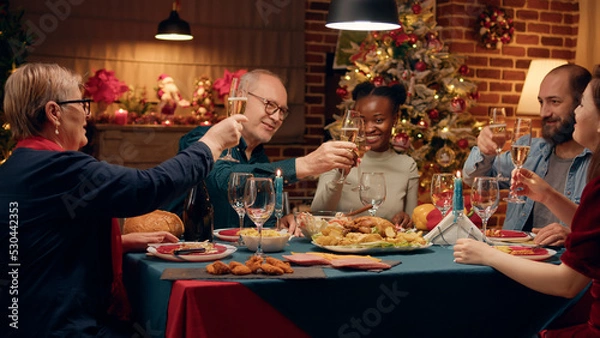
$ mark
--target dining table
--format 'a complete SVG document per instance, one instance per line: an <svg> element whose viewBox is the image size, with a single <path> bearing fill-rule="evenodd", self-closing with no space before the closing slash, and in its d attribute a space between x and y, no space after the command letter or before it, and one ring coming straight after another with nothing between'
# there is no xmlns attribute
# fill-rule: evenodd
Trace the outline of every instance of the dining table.
<svg viewBox="0 0 600 338"><path fill-rule="evenodd" d="M370 255L392 263L392 268L381 271L366 271L318 266L316 275L302 276L264 277L258 274L246 279L231 275L200 277L210 262L178 262L165 260L142 253L129 253L124 256L124 279L138 329L147 337L437 337L532 337L577 300L542 294L527 288L487 266L457 264L453 259L452 246L431 246L417 250L374 253ZM277 258L294 253L327 252L304 238L293 238L283 251L265 255ZM239 246L231 256L221 259L225 264L233 260L243 263L255 253ZM559 264L559 251L544 262L551 264Z"/></svg>

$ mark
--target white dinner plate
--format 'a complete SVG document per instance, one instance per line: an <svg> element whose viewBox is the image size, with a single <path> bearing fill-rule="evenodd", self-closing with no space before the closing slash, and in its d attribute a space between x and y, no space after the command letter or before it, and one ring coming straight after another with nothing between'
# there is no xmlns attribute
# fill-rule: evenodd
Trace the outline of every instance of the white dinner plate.
<svg viewBox="0 0 600 338"><path fill-rule="evenodd" d="M180 262L188 261L189 262L199 262L212 261L224 258L229 256L234 253L237 249L233 246L226 244L214 244L218 251L214 253L199 253L182 255L178 255L161 253L158 251L158 247L150 246L147 249L148 252L156 257L167 260L171 261ZM177 246L178 244L174 242L173 246ZM159 247L163 247L167 245L162 245Z"/></svg>
<svg viewBox="0 0 600 338"><path fill-rule="evenodd" d="M237 242L239 238L239 236L235 234L235 233L239 231L239 228L227 228L223 229L217 229L213 231L213 235L219 239L223 241L233 242ZM234 233L234 234L235 235L231 235L231 233Z"/></svg>
<svg viewBox="0 0 600 338"><path fill-rule="evenodd" d="M316 246L324 249L330 251L340 253L383 253L404 252L420 250L425 249L433 245L432 243L428 243L422 246L391 246L385 247L377 246L378 242L355 244L357 245L337 246L324 246L320 245L313 241L312 240L312 244Z"/></svg>

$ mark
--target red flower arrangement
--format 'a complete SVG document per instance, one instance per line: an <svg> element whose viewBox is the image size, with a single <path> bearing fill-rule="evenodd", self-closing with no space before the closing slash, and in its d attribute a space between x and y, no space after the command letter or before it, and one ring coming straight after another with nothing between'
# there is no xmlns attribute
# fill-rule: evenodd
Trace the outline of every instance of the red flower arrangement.
<svg viewBox="0 0 600 338"><path fill-rule="evenodd" d="M108 71L105 69L101 69L96 71L94 76L90 77L85 84L85 91L84 96L92 98L95 102L103 102L107 104L110 104L117 100L121 95L129 90L128 86L122 81L121 81L114 76L114 71Z"/></svg>
<svg viewBox="0 0 600 338"><path fill-rule="evenodd" d="M513 21L503 9L493 6L488 6L479 16L478 26L477 29L480 36L480 42L483 47L490 49L495 49L500 48L502 44L506 44L510 42L514 33L514 28Z"/></svg>

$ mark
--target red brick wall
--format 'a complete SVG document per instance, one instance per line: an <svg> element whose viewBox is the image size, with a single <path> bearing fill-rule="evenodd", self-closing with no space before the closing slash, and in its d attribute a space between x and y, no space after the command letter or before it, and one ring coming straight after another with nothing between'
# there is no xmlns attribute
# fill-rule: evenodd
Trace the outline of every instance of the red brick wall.
<svg viewBox="0 0 600 338"><path fill-rule="evenodd" d="M437 0L437 23L444 28L441 35L442 41L448 45L450 52L465 55L470 69L469 77L479 84L480 99L477 105L470 112L480 119L485 120L489 106L505 106L509 116L514 118L517 105L530 60L536 58L563 58L574 62L578 18L578 0ZM305 95L306 111L306 143L295 147L283 146L268 146L269 154L274 160L294 156L300 156L317 148L322 140L324 121L325 99L325 63L326 53L334 53L338 32L324 27L330 0L306 0L306 91ZM478 16L487 4L499 6L507 11L514 19L516 31L512 42L497 50L489 50L478 46L474 28ZM308 180L287 189L292 196L313 196L317 182ZM500 222L506 206L502 206L497 213L497 218L493 223ZM535 123L539 128L539 119Z"/></svg>

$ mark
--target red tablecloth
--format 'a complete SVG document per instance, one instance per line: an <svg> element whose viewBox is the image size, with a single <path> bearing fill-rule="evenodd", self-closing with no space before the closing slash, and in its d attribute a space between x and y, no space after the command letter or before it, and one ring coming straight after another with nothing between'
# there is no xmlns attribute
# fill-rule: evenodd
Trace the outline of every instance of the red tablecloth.
<svg viewBox="0 0 600 338"><path fill-rule="evenodd" d="M190 280L178 280L173 283L168 309L166 336L175 338L186 337L202 338L215 337L280 337L284 336L290 338L300 337L305 338L309 336L288 319L282 315L270 305L240 283Z"/></svg>

